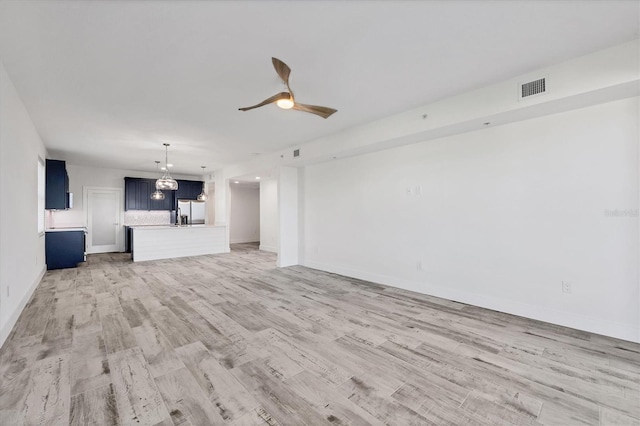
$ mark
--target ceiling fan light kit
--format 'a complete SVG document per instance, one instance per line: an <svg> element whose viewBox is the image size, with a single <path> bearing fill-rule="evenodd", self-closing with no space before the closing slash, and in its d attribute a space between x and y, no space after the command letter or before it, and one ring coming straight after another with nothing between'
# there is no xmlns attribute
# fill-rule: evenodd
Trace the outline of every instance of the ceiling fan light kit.
<svg viewBox="0 0 640 426"><path fill-rule="evenodd" d="M279 99L276 103L277 106L283 109L291 109L294 105L294 101L291 99Z"/></svg>
<svg viewBox="0 0 640 426"><path fill-rule="evenodd" d="M240 111L246 111L270 104L275 102L278 107L285 109L291 109L311 113L322 117L326 119L338 110L335 109L321 106L303 104L296 102L293 93L290 88L289 83L289 78L291 71L289 67L282 61L272 56L272 62L276 72L287 88L287 92L281 92L253 106L239 108Z"/></svg>

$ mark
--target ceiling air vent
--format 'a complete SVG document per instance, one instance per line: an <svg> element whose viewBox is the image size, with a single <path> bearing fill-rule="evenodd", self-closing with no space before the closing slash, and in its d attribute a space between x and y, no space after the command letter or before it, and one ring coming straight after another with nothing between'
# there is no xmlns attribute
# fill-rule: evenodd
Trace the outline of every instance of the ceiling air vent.
<svg viewBox="0 0 640 426"><path fill-rule="evenodd" d="M299 149L295 149L293 152L293 157L295 158L300 156L300 151Z"/></svg>
<svg viewBox="0 0 640 426"><path fill-rule="evenodd" d="M520 89L519 98L522 99L530 97L536 95L544 94L546 91L546 78L541 78L536 80L520 84Z"/></svg>

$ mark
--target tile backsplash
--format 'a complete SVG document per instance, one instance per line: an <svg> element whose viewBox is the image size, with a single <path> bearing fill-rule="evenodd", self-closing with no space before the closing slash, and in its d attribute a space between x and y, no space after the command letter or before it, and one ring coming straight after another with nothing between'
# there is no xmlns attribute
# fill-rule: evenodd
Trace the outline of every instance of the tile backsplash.
<svg viewBox="0 0 640 426"><path fill-rule="evenodd" d="M124 211L124 225L163 225L170 224L170 211L150 211L132 210Z"/></svg>

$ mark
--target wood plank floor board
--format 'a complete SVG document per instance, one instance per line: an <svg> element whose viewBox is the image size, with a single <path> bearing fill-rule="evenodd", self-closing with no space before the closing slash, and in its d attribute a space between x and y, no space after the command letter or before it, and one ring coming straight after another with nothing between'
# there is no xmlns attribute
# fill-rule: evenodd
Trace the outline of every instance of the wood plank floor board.
<svg viewBox="0 0 640 426"><path fill-rule="evenodd" d="M434 405L428 402L417 411L433 424L438 425L465 426L485 426L506 425L506 423L494 421L492 422L486 422L481 418L475 417L467 412L460 409L459 405L452 405L444 403Z"/></svg>
<svg viewBox="0 0 640 426"><path fill-rule="evenodd" d="M58 304L60 305L54 305L51 314L49 315L43 337L43 342L47 342L56 347L60 353L71 347L75 322L75 316L73 306Z"/></svg>
<svg viewBox="0 0 640 426"><path fill-rule="evenodd" d="M14 335L13 338L20 338L38 335L43 335L50 315L53 309L52 305L55 293L55 290L36 291L34 295L21 314L13 331Z"/></svg>
<svg viewBox="0 0 640 426"><path fill-rule="evenodd" d="M180 424L183 418L188 418L193 425L207 425L222 424L224 419L209 400L192 375L184 368L172 371L156 378L156 382L171 416L175 424Z"/></svg>
<svg viewBox="0 0 640 426"><path fill-rule="evenodd" d="M99 317L97 306L97 302L90 304L80 304L75 306L74 321L74 336L84 334L89 334L102 331L102 324Z"/></svg>
<svg viewBox="0 0 640 426"><path fill-rule="evenodd" d="M152 319L173 347L176 348L187 344L196 342L198 340L185 318L184 320L179 318L171 311L167 308L163 308L151 312Z"/></svg>
<svg viewBox="0 0 640 426"><path fill-rule="evenodd" d="M113 353L138 346L136 340L131 328L123 315L122 310L115 313L101 315L102 331L106 348L108 353Z"/></svg>
<svg viewBox="0 0 640 426"><path fill-rule="evenodd" d="M117 409L119 414L120 422L125 425L137 424L142 425L154 425L164 422L171 425L170 416L156 385L149 371L141 350L138 347L119 351L108 355L108 359L111 371L111 375L116 398Z"/></svg>
<svg viewBox="0 0 640 426"><path fill-rule="evenodd" d="M530 416L529 413L520 413L485 399L480 396L475 392L471 392L463 402L460 407L462 409L472 417L477 418L484 422L490 423L495 419L500 419L503 423L508 424L528 426L533 426L541 424L536 420L537 416Z"/></svg>
<svg viewBox="0 0 640 426"><path fill-rule="evenodd" d="M221 358L226 354L225 350L231 343L217 327L208 321L197 312L192 315L185 317L195 336L195 339L202 342L210 351L220 358Z"/></svg>
<svg viewBox="0 0 640 426"><path fill-rule="evenodd" d="M79 268L46 272L0 352L0 424L195 425L415 424L458 425L640 425L640 345L360 280L298 266L275 268L275 254L257 251L257 243L233 245L232 253L135 263L124 253L93 254Z"/></svg>
<svg viewBox="0 0 640 426"><path fill-rule="evenodd" d="M102 292L100 293L96 293L96 297L97 305L98 312L101 318L107 315L118 313L122 313L122 307L118 298L118 297L110 292Z"/></svg>
<svg viewBox="0 0 640 426"><path fill-rule="evenodd" d="M75 305L90 304L96 304L95 289L92 285L86 285L82 282L80 286L76 280Z"/></svg>
<svg viewBox="0 0 640 426"><path fill-rule="evenodd" d="M309 403L257 363L250 362L231 370L234 375L246 388L252 392L260 404L279 422L283 424L312 425L318 425L328 423L321 414L317 413Z"/></svg>
<svg viewBox="0 0 640 426"><path fill-rule="evenodd" d="M279 426L280 424L274 419L261 407L246 414L239 418L226 424L233 426ZM267 418L265 421L265 417Z"/></svg>
<svg viewBox="0 0 640 426"><path fill-rule="evenodd" d="M43 346L41 342L42 337L33 336L30 337L13 340L4 345L0 351L0 410L6 411L8 416L21 416L22 405L23 399L29 389L29 384L33 370L32 367L37 358L38 354Z"/></svg>
<svg viewBox="0 0 640 426"><path fill-rule="evenodd" d="M221 334L230 341L234 343L246 343L252 339L253 334L241 325L216 308L216 304L212 304L206 300L199 300L190 303L193 308L204 318L210 323L215 325Z"/></svg>
<svg viewBox="0 0 640 426"><path fill-rule="evenodd" d="M436 362L426 368L431 373L465 388L482 390L498 399L503 393L503 389L510 389L517 392L523 392L544 402L539 418L555 419L551 424L597 424L598 406L590 402L565 393L561 388L550 386L529 380L502 368L481 360L458 356L454 353L438 353L429 349L428 352ZM424 351L424 347L418 347L416 351Z"/></svg>
<svg viewBox="0 0 640 426"><path fill-rule="evenodd" d="M336 392L334 387L329 383L325 382L308 371L304 371L299 374L287 380L286 385L312 405L315 410L323 415L327 421L333 424L358 425L380 425L385 424L362 408L347 398Z"/></svg>
<svg viewBox="0 0 640 426"><path fill-rule="evenodd" d="M151 317L149 313L145 307L139 299L135 298L128 300L120 298L120 304L123 310L123 314L129 325L132 328L145 325L151 325L152 321Z"/></svg>
<svg viewBox="0 0 640 426"><path fill-rule="evenodd" d="M61 356L54 356L37 361L33 367L33 371L22 408L22 414L25 424L52 425L63 425L69 423L70 407L69 355L65 354Z"/></svg>
<svg viewBox="0 0 640 426"><path fill-rule="evenodd" d="M212 404L216 407L220 415L226 422L235 421L254 411L259 405L255 398L242 385L207 349L200 341L178 348L176 351L201 388L207 395Z"/></svg>
<svg viewBox="0 0 640 426"><path fill-rule="evenodd" d="M140 348L147 363L149 370L154 378L172 371L178 370L184 368L184 365L170 344L156 325L145 324L132 329L134 335L137 343Z"/></svg>
<svg viewBox="0 0 640 426"><path fill-rule="evenodd" d="M294 341L306 348L306 350L318 357L322 358L328 363L332 363L339 366L346 371L354 375L359 377L361 381L367 376L367 386L375 388L377 392L389 396L403 384L406 382L406 378L401 378L383 368L376 368L372 375L372 367L363 359L354 354L350 353L348 349L331 343L314 335L306 333L299 333L294 336ZM350 392L348 385L353 379L353 375L349 380L345 381L338 389L345 387L341 392L346 393Z"/></svg>
<svg viewBox="0 0 640 426"><path fill-rule="evenodd" d="M115 396L115 391L111 383L103 387L90 390L73 396L71 400L70 417L70 425L75 426L94 425L117 426L121 424L119 418Z"/></svg>
<svg viewBox="0 0 640 426"><path fill-rule="evenodd" d="M348 399L379 420L386 424L419 425L433 425L434 423L428 421L425 417L413 410L391 398L389 398L358 378L354 377L350 380L353 385Z"/></svg>
<svg viewBox="0 0 640 426"><path fill-rule="evenodd" d="M70 372L71 388L71 395L75 395L93 389L103 387L111 382L110 369L102 333L96 331L96 333L80 335L74 337L74 344L71 353L71 363L73 367Z"/></svg>

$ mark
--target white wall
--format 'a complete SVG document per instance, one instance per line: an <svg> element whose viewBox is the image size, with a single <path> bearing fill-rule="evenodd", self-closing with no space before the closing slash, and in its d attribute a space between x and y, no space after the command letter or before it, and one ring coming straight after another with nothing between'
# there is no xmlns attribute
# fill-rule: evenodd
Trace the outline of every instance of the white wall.
<svg viewBox="0 0 640 426"><path fill-rule="evenodd" d="M299 198L300 190L299 175L301 174L296 168L290 167L280 167L278 174L278 209L279 237L277 265L279 267L291 266L300 264L300 247L302 246L300 240L300 205Z"/></svg>
<svg viewBox="0 0 640 426"><path fill-rule="evenodd" d="M307 167L304 173L304 265L537 319L640 342L638 247L638 97L599 105L426 142ZM562 280L571 282L572 294L562 293ZM621 216L611 217L609 212L618 209Z"/></svg>
<svg viewBox="0 0 640 426"><path fill-rule="evenodd" d="M277 191L278 181L275 179L260 181L260 250L273 252L277 252L279 243L278 235L279 231L278 222L279 218L278 213L278 198Z"/></svg>
<svg viewBox="0 0 640 426"><path fill-rule="evenodd" d="M19 315L45 271L44 234L37 233L37 170L38 158L46 159L46 149L30 117L2 63L0 61L0 197L1 201L0 206L0 346L5 341Z"/></svg>
<svg viewBox="0 0 640 426"><path fill-rule="evenodd" d="M207 187L207 196L208 196L206 204L206 223L209 225L215 225L215 184L209 183Z"/></svg>
<svg viewBox="0 0 640 426"><path fill-rule="evenodd" d="M231 244L237 243L256 242L260 240L260 203L259 188L254 186L249 187L238 184L233 184L230 188L229 240Z"/></svg>

